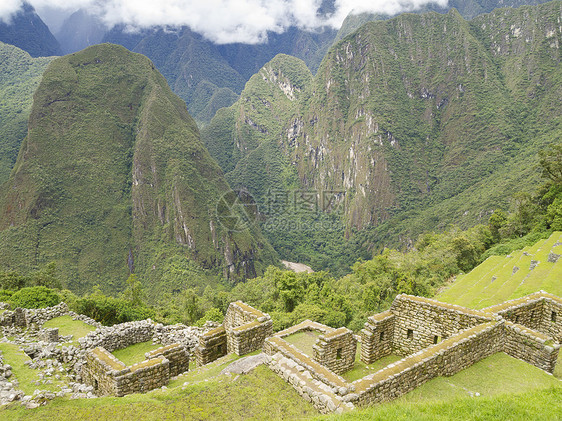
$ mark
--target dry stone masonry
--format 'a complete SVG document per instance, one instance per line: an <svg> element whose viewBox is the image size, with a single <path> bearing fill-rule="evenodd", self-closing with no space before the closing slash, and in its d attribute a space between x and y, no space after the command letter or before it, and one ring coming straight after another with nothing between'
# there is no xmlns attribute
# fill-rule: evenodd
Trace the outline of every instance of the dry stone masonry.
<svg viewBox="0 0 562 421"><path fill-rule="evenodd" d="M272 370L291 384L303 398L313 403L320 412L341 412L355 407L393 400L438 376L450 376L495 353L502 352L525 361L550 373L554 371L562 337L562 299L542 291L525 297L481 310L474 310L421 297L398 295L389 310L370 317L361 332L361 362L370 364L389 354L401 355L405 358L353 382L348 382L340 375L353 367L353 363L337 365L338 357L348 356L344 350L348 346L350 355L353 345L353 335L344 328L334 329L307 321L278 333L267 339L264 344L264 350L270 357L268 364ZM317 330L322 333L313 347L313 355L309 356L295 346L285 340L289 335L306 330ZM339 342L330 338L343 338Z"/></svg>
<svg viewBox="0 0 562 421"><path fill-rule="evenodd" d="M105 395L122 396L133 393L141 393L166 385L172 377L187 371L189 366L189 354L181 344L175 344L159 348L145 355L146 360L128 367L104 348L98 347L88 351L86 358L86 364L82 371L82 377L85 384L93 386L94 392L99 395Z"/></svg>
<svg viewBox="0 0 562 421"><path fill-rule="evenodd" d="M216 328L211 330L200 336L198 345L195 350L195 354L198 366L207 364L215 360L228 353L234 353L240 356L253 352L262 348L265 339L273 333L273 324L270 316L240 301L230 303L222 325Z"/></svg>
<svg viewBox="0 0 562 421"><path fill-rule="evenodd" d="M229 353L243 355L263 348L265 356L261 357L268 366L322 413L340 413L361 406L393 400L438 376L450 376L495 353L504 352L550 373L554 371L562 339L562 298L541 291L524 297L480 310L474 310L425 298L406 295L398 295L389 310L369 317L360 333L361 361L368 365L390 354L401 355L402 359L353 382L341 377L354 366L358 339L347 327L337 329L308 320L274 334L270 316L240 301L230 304L223 324L198 328L182 325L164 326L149 319L106 327L69 311L64 303L52 308L30 310L18 308L11 310L1 304L0 325L6 338L15 334L13 343L19 344L32 359L30 368L45 368L45 376L64 369L63 364L71 368L68 375L83 383L71 383L68 388L56 393L61 396L73 392L75 397L119 396L151 390L166 385L170 379L188 370L190 355L194 353L199 366L207 364ZM59 342L68 342L71 338L59 335L58 329L42 329L43 322L66 314L98 327L78 341L79 345L56 347ZM12 380L11 367L3 362L0 355L0 381L13 386L0 393L0 402L21 399L30 408L37 406L37 399L50 399L55 393L43 392L37 397L25 396L17 388L17 379ZM128 367L110 352L145 341L161 344L160 348L145 354L145 361ZM301 343L297 346L289 342L289 336L304 332L317 338L312 346Z"/></svg>

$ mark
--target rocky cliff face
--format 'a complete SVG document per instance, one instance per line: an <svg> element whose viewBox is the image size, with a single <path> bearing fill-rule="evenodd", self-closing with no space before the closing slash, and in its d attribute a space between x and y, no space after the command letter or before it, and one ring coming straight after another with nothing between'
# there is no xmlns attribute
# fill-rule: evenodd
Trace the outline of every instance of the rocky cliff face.
<svg viewBox="0 0 562 421"><path fill-rule="evenodd" d="M467 22L454 10L445 15L433 13L400 16L390 20L368 23L335 45L325 58L316 76L306 84L296 100L292 101L283 93L283 87L270 83L281 99L273 103L254 93L254 85L249 83L240 101L230 109L230 123L215 117L209 128L220 126L229 134L230 144L247 132L264 139L257 144L275 143L289 164L287 172L296 171L300 188L345 191L347 226L360 228L380 226L378 237L399 239L452 222L468 225L487 218L487 214L497 206L506 206L511 194L533 184L537 179L531 164L537 149L559 136L560 81L561 2L553 2L539 6L500 10ZM258 116L268 115L280 106L287 114L256 125ZM234 160L224 158L218 162L228 171ZM214 136L212 142L225 144L226 138ZM267 74L269 64L256 75ZM208 132L204 130L204 139L209 142ZM210 148L212 154L220 147Z"/></svg>
<svg viewBox="0 0 562 421"><path fill-rule="evenodd" d="M32 267L53 260L58 262L69 287L82 292L98 282L108 290L119 290L132 267L153 291L162 286L158 281L172 259L184 259L217 276L224 275L233 281L257 275L265 264L274 261L273 252L253 225L249 230L232 231L222 223L216 208L220 198L230 190L221 170L199 140L199 132L184 103L172 93L165 80L146 57L129 52L122 47L104 44L55 60L48 68L36 93L29 123L29 130L10 180L3 186L0 198L0 240L3 250L0 264L18 268ZM236 209L229 217L240 217Z"/></svg>

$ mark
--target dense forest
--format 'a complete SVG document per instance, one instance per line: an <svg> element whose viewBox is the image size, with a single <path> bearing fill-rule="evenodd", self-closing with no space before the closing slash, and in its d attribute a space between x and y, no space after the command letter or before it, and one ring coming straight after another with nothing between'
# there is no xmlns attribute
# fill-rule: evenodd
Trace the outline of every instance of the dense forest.
<svg viewBox="0 0 562 421"><path fill-rule="evenodd" d="M491 255L503 255L547 237L555 230L562 230L562 144L556 143L540 152L537 161L544 181L533 194L519 194L513 198L513 210L496 209L486 224L463 230L453 226L441 233L429 232L420 235L413 248L406 251L388 249L368 260L359 260L351 266L351 274L338 278L328 271L309 273L297 273L272 266L261 276L236 285L200 286L186 289L177 294L164 294L157 299L146 300L141 281L134 274L127 278L127 289L117 297L106 296L97 285L92 291L81 296L61 288L54 262L26 276L10 270L0 273L0 301L6 301L22 307L44 307L64 301L74 310L109 325L120 322L148 318L167 323L203 324L206 320L221 321L229 302L243 300L271 314L277 331L309 318L336 327L344 325L354 330L360 330L367 317L388 307L397 294L404 293L431 297L457 274L467 272Z"/></svg>

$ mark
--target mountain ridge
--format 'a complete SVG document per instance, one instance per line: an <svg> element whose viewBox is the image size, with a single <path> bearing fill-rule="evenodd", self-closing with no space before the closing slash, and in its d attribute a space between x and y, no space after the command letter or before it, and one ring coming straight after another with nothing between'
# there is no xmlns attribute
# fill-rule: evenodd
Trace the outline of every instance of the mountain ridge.
<svg viewBox="0 0 562 421"><path fill-rule="evenodd" d="M9 181L3 186L0 201L0 242L4 249L0 263L9 268L33 268L56 260L66 286L72 290L84 292L99 282L106 291L120 291L130 271L137 273L151 293L173 287L162 282L161 275L179 260L199 268L199 282L205 283L207 278L224 276L232 282L254 276L275 260L274 253L256 230L234 232L222 225L214 210L221 196L231 191L220 169L200 142L198 129L182 101L171 92L165 80L146 57L115 45L101 44L51 62L35 95L29 123L29 131ZM179 289L190 279L182 279L172 286Z"/></svg>

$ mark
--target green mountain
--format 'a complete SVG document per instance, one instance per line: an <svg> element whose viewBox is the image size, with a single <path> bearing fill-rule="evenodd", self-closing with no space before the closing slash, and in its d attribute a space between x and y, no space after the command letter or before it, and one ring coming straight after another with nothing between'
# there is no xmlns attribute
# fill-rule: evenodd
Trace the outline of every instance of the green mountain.
<svg viewBox="0 0 562 421"><path fill-rule="evenodd" d="M223 45L216 45L186 27L173 29L167 28L151 28L132 34L126 31L124 27L117 26L104 35L104 42L119 43L132 51L144 54L152 60L168 81L174 92L187 102L189 111L199 123L207 124L219 108L229 106L237 99L247 80L278 53L291 54L305 59L312 68L316 69L331 43L336 31L328 29L315 33L292 28L281 34L270 33L268 43L255 45L238 43Z"/></svg>
<svg viewBox="0 0 562 421"><path fill-rule="evenodd" d="M200 141L197 126L186 110L185 103L172 93L166 81L148 58L119 46L103 44L54 60L48 67L36 92L29 122L29 130L10 178L0 189L0 265L26 271L56 260L64 285L78 292L88 291L95 283L111 293L121 289L131 270L135 272L153 295L223 277L233 282L260 273L266 265L275 261L274 252L251 223L248 229L234 229L239 218L252 218L250 206L244 214L238 211L236 198L220 201L230 190L221 170Z"/></svg>
<svg viewBox="0 0 562 421"><path fill-rule="evenodd" d="M559 47L562 42L560 21L562 2L552 2L538 6L504 9L466 21L454 10L445 15L434 13L401 15L389 20L368 23L338 43L329 51L317 73L292 102L283 91L298 83L289 72L285 72L289 82L269 85L277 94L279 101L264 89L257 93L259 77L251 80L237 103L227 110L222 110L203 131L203 139L230 179L239 181L257 196L277 185L268 177L257 177L262 183L255 185L238 175L255 171L250 160L239 156L268 147L272 155L261 157L259 162L284 161L283 174L296 173L298 187L315 191L341 191L340 203L345 207L344 222L350 231L354 228L366 230L368 242L376 246L407 244L421 232L455 223L464 227L487 219L492 210L500 206L507 207L511 196L518 191L530 189L539 182L534 164L537 150L560 137L562 85ZM257 76L265 74L273 62L264 67ZM284 151L280 159L276 151Z"/></svg>
<svg viewBox="0 0 562 421"><path fill-rule="evenodd" d="M7 180L15 163L20 146L27 133L27 122L31 109L33 94L40 82L42 73L53 58L33 58L26 52L16 47L0 42L0 185Z"/></svg>
<svg viewBox="0 0 562 421"><path fill-rule="evenodd" d="M34 8L28 2L23 2L21 9L9 18L6 22L0 19L0 42L14 45L26 51L33 57L43 57L47 56L60 55L61 51L60 45L47 26L36 13Z"/></svg>

